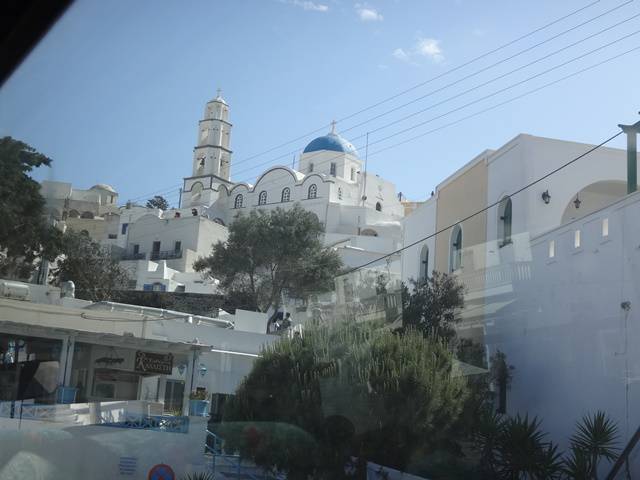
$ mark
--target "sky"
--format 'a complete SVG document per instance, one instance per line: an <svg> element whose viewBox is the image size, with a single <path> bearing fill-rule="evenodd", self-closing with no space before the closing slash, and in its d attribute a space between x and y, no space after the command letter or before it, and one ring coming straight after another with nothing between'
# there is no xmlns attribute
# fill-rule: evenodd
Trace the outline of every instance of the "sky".
<svg viewBox="0 0 640 480"><path fill-rule="evenodd" d="M505 0L391 0L370 2L343 0L216 0L180 2L164 0L108 1L77 0L0 89L0 136L19 138L53 159L52 167L38 169L34 178L71 182L76 188L88 188L97 183L109 183L119 192L121 201L142 201L159 192L176 205L182 178L191 174L192 153L205 104L221 89L230 108L233 180L253 182L268 166L291 163L311 139L328 131L331 120L338 120L336 130L353 143L364 157L366 135L369 131L368 171L394 182L407 199L422 200L445 178L487 148L498 148L520 132L595 144L617 132L617 124L637 122L640 108L640 49L582 73L578 71L640 46L640 15L640 0L539 0L532 2ZM583 9L544 29L539 28L579 9ZM539 88L536 92L506 104L512 98ZM624 148L624 139L620 136L613 145ZM572 77L546 87L549 83L575 73Z"/></svg>

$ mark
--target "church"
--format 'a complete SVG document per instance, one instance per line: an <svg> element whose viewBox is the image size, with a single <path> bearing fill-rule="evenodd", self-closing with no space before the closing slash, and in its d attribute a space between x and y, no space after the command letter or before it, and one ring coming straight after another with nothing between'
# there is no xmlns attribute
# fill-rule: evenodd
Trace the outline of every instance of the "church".
<svg viewBox="0 0 640 480"><path fill-rule="evenodd" d="M408 203L400 201L394 184L366 171L365 162L351 143L339 135L333 122L330 132L309 142L299 156L296 169L286 166L273 166L258 176L254 184L234 181L231 176L232 163L230 107L218 90L217 96L206 104L203 117L198 123L197 142L194 148L190 176L184 178L179 207L163 211L129 204L120 208L117 238L110 241L122 248L122 261L130 273L136 289L212 293L217 291L215 279L203 279L193 269L194 261L211 253L212 245L227 238L229 225L240 215L244 215L253 210L266 211L276 208L288 209L297 204L316 214L325 227L324 243L338 252L345 266L351 269L368 263L368 268L338 280L338 301L351 302L356 285L384 274L385 281L400 280L399 253L379 261L382 256L398 251L402 241L402 222Z"/></svg>
<svg viewBox="0 0 640 480"><path fill-rule="evenodd" d="M297 162L297 170L286 166L273 166L259 176L254 184L232 181L230 173L232 163L231 136L232 125L229 121L229 105L219 94L205 105L204 118L198 122L197 144L194 149L191 176L184 178L179 207L188 211L195 209L202 215L222 225L229 225L236 217L252 210L270 210L276 208L290 208L297 203L307 210L314 212L325 226L325 244L338 248L345 264L354 267L397 249L401 241L401 220L404 216L404 207L397 195L395 185L365 170L363 160L354 146L336 132L335 121L327 134L312 140L303 150Z"/></svg>

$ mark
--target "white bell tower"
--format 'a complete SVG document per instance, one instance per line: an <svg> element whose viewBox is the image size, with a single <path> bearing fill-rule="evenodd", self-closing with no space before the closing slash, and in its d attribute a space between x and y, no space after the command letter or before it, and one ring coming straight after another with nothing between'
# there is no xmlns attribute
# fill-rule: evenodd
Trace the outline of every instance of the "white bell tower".
<svg viewBox="0 0 640 480"><path fill-rule="evenodd" d="M229 106L221 95L221 90L218 88L216 97L208 102L205 107L203 119L198 122L198 129L197 144L194 148L192 168L192 176L185 178L181 199L182 208L204 205L209 207L217 197L218 187L221 183L230 184L230 166L232 150L230 148L230 139L232 125L229 121Z"/></svg>
<svg viewBox="0 0 640 480"><path fill-rule="evenodd" d="M215 175L225 180L229 180L230 172L230 159L232 152L230 148L230 137L232 125L228 120L229 116L229 106L220 94L222 90L218 89L217 96L206 104L203 120L199 120L197 145L194 149L193 168L193 176L202 175Z"/></svg>

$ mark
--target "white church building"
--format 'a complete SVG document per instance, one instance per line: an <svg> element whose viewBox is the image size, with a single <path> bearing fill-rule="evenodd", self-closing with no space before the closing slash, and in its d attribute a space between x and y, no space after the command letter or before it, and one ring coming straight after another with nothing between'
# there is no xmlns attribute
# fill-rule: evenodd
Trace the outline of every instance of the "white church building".
<svg viewBox="0 0 640 480"><path fill-rule="evenodd" d="M324 243L337 250L346 266L355 267L398 249L401 242L401 223L405 208L399 199L394 184L364 170L363 162L354 146L335 132L335 122L330 132L311 141L304 149L299 158L297 170L286 166L275 166L268 169L253 184L233 182L230 175L231 162L229 104L219 95L206 104L203 119L198 122L197 144L194 149L191 176L184 178L179 207L165 212L149 211L149 215L137 215L135 222L122 227L127 232L124 257L130 267L136 262L137 287L159 283L151 279L166 271L193 272L193 261L210 253L212 244L226 239L226 228L236 217L252 210L267 211L276 208L292 208L296 203L316 214L325 227ZM164 281L166 291L181 283ZM390 274L399 279L398 268ZM167 262L158 267L149 262ZM381 263L389 270L387 261Z"/></svg>
<svg viewBox="0 0 640 480"><path fill-rule="evenodd" d="M199 122L198 144L194 149L192 176L185 178L181 198L181 209L197 208L208 217L223 225L229 225L237 215L253 210L287 209L298 203L307 210L313 211L324 224L327 235L326 244L348 240L352 247L361 248L356 237L380 237L379 248L386 251L392 242L400 242L400 223L404 210L392 183L364 171L363 162L353 145L336 133L334 121L330 133L312 140L305 148L299 158L297 170L283 165L271 167L259 176L254 184L232 182L230 175L231 154L230 143L231 124L228 120L229 107L224 99L219 95L205 106L204 119Z"/></svg>

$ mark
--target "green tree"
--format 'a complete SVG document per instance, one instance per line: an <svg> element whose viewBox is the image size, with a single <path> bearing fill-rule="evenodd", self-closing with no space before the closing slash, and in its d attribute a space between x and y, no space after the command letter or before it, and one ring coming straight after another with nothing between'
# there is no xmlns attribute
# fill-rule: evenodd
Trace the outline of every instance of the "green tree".
<svg viewBox="0 0 640 480"><path fill-rule="evenodd" d="M28 278L35 268L38 259L54 260L59 251L61 233L46 221L44 214L45 201L40 192L39 184L28 175L32 170L41 166L50 166L52 160L24 143L7 136L0 139L0 202L0 252L0 275L21 278Z"/></svg>
<svg viewBox="0 0 640 480"><path fill-rule="evenodd" d="M403 325L419 329L424 334L449 341L456 337L455 325L459 320L457 314L464 305L464 286L458 282L454 276L434 271L430 277L419 281L410 280L411 289L406 284L402 287Z"/></svg>
<svg viewBox="0 0 640 480"><path fill-rule="evenodd" d="M231 449L237 449L263 467L286 472L291 479L315 478L336 479L345 477L345 465L351 457L358 457L362 462L371 461L403 470L415 455L428 450L449 432L463 407L467 391L464 378L456 374L452 356L440 340L425 337L422 333L409 329L401 335L369 325L344 323L335 326L319 325L305 330L302 337L283 339L266 350L225 408L224 420L219 430Z"/></svg>
<svg viewBox="0 0 640 480"><path fill-rule="evenodd" d="M205 271L220 280L222 288L237 306L263 312L280 308L283 292L290 298L307 298L310 294L330 291L334 286L334 278L342 266L337 252L323 246L322 239L324 228L316 215L296 205L291 210L285 210L278 208L267 213L252 211L248 216L240 216L230 225L228 241L215 243L211 256L197 260L194 265L195 271Z"/></svg>
<svg viewBox="0 0 640 480"><path fill-rule="evenodd" d="M152 198L148 200L147 199L146 206L148 208L155 208L163 210L168 210L170 207L168 202L164 197L160 195L157 195Z"/></svg>
<svg viewBox="0 0 640 480"><path fill-rule="evenodd" d="M103 301L110 300L114 291L120 289L127 288L128 277L127 273L111 255L109 251L98 243L92 240L86 232L77 232L70 230L64 234L62 241L63 257L58 260L57 267L54 271L54 278L58 283L66 281L73 281L75 285L77 298L93 301Z"/></svg>

